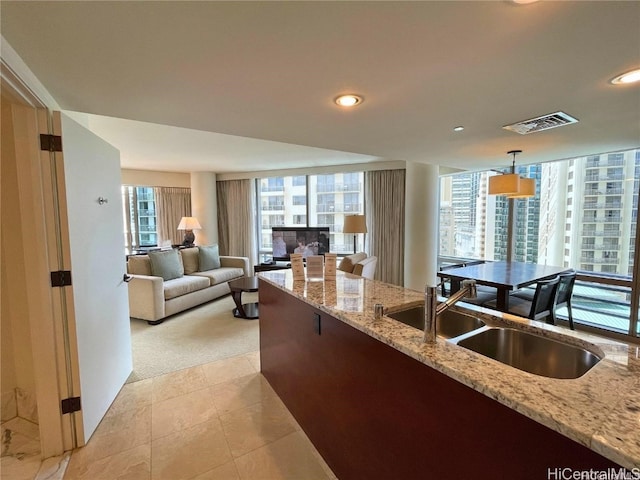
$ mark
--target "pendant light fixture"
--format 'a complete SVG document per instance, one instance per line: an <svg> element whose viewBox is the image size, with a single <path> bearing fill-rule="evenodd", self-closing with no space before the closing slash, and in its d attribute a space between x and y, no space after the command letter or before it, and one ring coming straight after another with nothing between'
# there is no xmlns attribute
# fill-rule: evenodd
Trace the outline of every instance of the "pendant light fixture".
<svg viewBox="0 0 640 480"><path fill-rule="evenodd" d="M497 172L501 174L489 177L489 195L504 195L510 198L527 198L535 195L535 179L523 178L515 173L515 158L518 153L522 153L522 150L513 150L506 153L513 155L513 161L511 169L511 173L507 173Z"/></svg>

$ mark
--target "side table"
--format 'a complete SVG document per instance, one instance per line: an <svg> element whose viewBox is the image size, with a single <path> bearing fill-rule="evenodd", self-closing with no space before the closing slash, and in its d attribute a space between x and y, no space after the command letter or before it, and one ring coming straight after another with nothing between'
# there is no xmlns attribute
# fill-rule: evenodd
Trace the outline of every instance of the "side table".
<svg viewBox="0 0 640 480"><path fill-rule="evenodd" d="M265 271L282 270L287 269L291 269L291 268L290 264L286 263L288 264L266 264L254 265L254 274L257 273Z"/></svg>
<svg viewBox="0 0 640 480"><path fill-rule="evenodd" d="M228 282L233 300L237 307L233 311L233 315L238 318L249 319L257 319L259 316L258 303L250 303L242 304L242 292L258 292L258 277L252 276L233 280Z"/></svg>

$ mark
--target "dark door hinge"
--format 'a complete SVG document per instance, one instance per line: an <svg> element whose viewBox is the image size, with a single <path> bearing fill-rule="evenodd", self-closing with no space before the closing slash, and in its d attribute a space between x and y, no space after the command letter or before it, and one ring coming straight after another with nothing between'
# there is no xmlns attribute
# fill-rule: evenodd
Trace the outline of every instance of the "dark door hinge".
<svg viewBox="0 0 640 480"><path fill-rule="evenodd" d="M41 150L45 151L56 152L62 152L62 137L57 135L45 134L40 134L40 142Z"/></svg>
<svg viewBox="0 0 640 480"><path fill-rule="evenodd" d="M72 397L61 400L61 406L62 414L72 413L81 410L81 401L80 397Z"/></svg>
<svg viewBox="0 0 640 480"><path fill-rule="evenodd" d="M69 271L64 271L54 271L50 272L51 278L51 287L59 287L68 286L72 285L71 272Z"/></svg>

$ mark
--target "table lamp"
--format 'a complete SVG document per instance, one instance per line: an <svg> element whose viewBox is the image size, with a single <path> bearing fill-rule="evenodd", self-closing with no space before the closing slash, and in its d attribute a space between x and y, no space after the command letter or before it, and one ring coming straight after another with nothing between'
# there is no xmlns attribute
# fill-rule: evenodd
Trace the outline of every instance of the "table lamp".
<svg viewBox="0 0 640 480"><path fill-rule="evenodd" d="M176 230L183 230L185 231L183 243L183 246L187 247L191 247L194 245L195 237L193 230L197 230L202 228L198 221L196 217L182 217L180 222Z"/></svg>

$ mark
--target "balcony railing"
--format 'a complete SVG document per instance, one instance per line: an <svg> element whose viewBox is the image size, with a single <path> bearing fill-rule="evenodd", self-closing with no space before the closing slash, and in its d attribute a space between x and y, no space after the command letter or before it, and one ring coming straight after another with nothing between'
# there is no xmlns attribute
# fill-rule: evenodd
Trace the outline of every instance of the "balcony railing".
<svg viewBox="0 0 640 480"><path fill-rule="evenodd" d="M280 205L262 205L261 210L266 211L284 211L285 207L284 203Z"/></svg>
<svg viewBox="0 0 640 480"><path fill-rule="evenodd" d="M596 175L590 174L585 177L585 181L588 182L611 181L621 181L625 179L624 174L600 174Z"/></svg>
<svg viewBox="0 0 640 480"><path fill-rule="evenodd" d="M619 259L617 258L598 258L584 257L580 257L580 262L590 264L615 264L619 263Z"/></svg>
<svg viewBox="0 0 640 480"><path fill-rule="evenodd" d="M587 160L586 168L614 167L624 166L624 158L617 158L615 159L598 159L600 160L591 159Z"/></svg>
<svg viewBox="0 0 640 480"><path fill-rule="evenodd" d="M603 203L585 202L584 204L584 208L587 209L621 209L622 207L622 203Z"/></svg>
<svg viewBox="0 0 640 480"><path fill-rule="evenodd" d="M360 183L355 182L353 183L347 183L325 184L319 184L315 187L318 193L332 193L355 192L360 192L362 188Z"/></svg>
<svg viewBox="0 0 640 480"><path fill-rule="evenodd" d="M284 186L282 185L262 185L261 188L261 192L283 192L284 190Z"/></svg>
<svg viewBox="0 0 640 480"><path fill-rule="evenodd" d="M358 203L349 203L347 204L317 204L316 209L317 213L342 213L357 214L362 211L362 205Z"/></svg>
<svg viewBox="0 0 640 480"><path fill-rule="evenodd" d="M617 237L621 236L622 232L618 230L616 231L599 231L587 230L583 230L581 234L581 236L586 237L590 237L594 236L599 237L605 236L603 237Z"/></svg>
<svg viewBox="0 0 640 480"><path fill-rule="evenodd" d="M622 188L612 188L605 190L601 190L603 191L593 189L585 190L585 195L587 196L600 195L620 195L624 193L624 189Z"/></svg>

